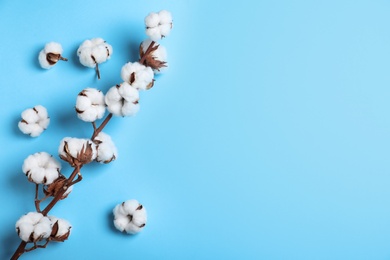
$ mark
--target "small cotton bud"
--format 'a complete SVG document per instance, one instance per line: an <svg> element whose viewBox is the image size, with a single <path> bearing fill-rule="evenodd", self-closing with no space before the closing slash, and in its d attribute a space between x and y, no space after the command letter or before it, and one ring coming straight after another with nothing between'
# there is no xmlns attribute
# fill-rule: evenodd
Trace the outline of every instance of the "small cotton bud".
<svg viewBox="0 0 390 260"><path fill-rule="evenodd" d="M46 130L50 122L50 119L47 112L46 108L40 105L38 105L34 107L29 109L24 110L21 115L21 121L19 121L18 126L21 131L25 134L29 134L32 137L36 137L40 135L44 130Z"/></svg>
<svg viewBox="0 0 390 260"><path fill-rule="evenodd" d="M122 80L126 82L134 88L140 90L147 90L153 87L154 81L154 74L152 68L144 66L138 62L129 62L123 66L121 70L121 76Z"/></svg>
<svg viewBox="0 0 390 260"><path fill-rule="evenodd" d="M129 234L135 234L141 231L146 224L147 220L147 216L145 208L136 200L132 199L134 200L129 200L120 204L115 207L113 211L114 217L114 224L117 229L122 232L125 232Z"/></svg>
<svg viewBox="0 0 390 260"><path fill-rule="evenodd" d="M87 139L65 137L61 142L58 150L60 158L69 163L72 167L79 166L83 164L87 164L96 159L97 154L96 150L96 146L91 140Z"/></svg>
<svg viewBox="0 0 390 260"><path fill-rule="evenodd" d="M121 83L123 84L111 87L105 96L105 102L107 106L108 111L117 116L134 116L139 110L139 102L138 104L139 97L139 93L137 89L136 89L126 82Z"/></svg>
<svg viewBox="0 0 390 260"><path fill-rule="evenodd" d="M96 137L94 141L97 147L97 154L96 161L102 163L108 163L116 159L117 157L117 149L110 136L104 132L100 132Z"/></svg>
<svg viewBox="0 0 390 260"><path fill-rule="evenodd" d="M65 191L61 197L60 199L65 199L72 190L73 188L73 186L68 186L70 187L64 186L66 185L66 181L67 179L62 175L60 175L54 182L48 185L43 188L43 191L46 196L50 196L54 197L60 192Z"/></svg>
<svg viewBox="0 0 390 260"><path fill-rule="evenodd" d="M154 43L154 44L150 52L147 53L148 47L152 44L152 40L148 39L144 41L143 41L140 46L140 55L141 59L144 59L143 63L144 65L152 68L155 74L162 72L168 65L167 64L167 53L165 47L161 46L160 44Z"/></svg>
<svg viewBox="0 0 390 260"><path fill-rule="evenodd" d="M69 222L63 219L57 218L53 216L49 216L52 226L52 231L50 236L52 241L62 242L68 239L69 235L70 235L72 226L71 225Z"/></svg>
<svg viewBox="0 0 390 260"><path fill-rule="evenodd" d="M37 242L48 238L52 231L50 218L44 216L40 213L34 212L29 212L29 213L21 217L16 223L15 227L19 237L26 242Z"/></svg>
<svg viewBox="0 0 390 260"><path fill-rule="evenodd" d="M155 12L150 13L145 19L146 30L146 34L154 41L157 41L169 35L170 32L173 27L173 25L171 13L165 10L163 10L158 13L153 13Z"/></svg>
<svg viewBox="0 0 390 260"><path fill-rule="evenodd" d="M53 67L59 60L67 61L67 59L61 56L63 51L62 46L58 43L54 42L50 42L45 45L44 49L40 51L38 58L41 67L45 69L49 69Z"/></svg>
<svg viewBox="0 0 390 260"><path fill-rule="evenodd" d="M102 63L110 59L113 52L112 46L107 43L101 38L94 38L90 40L85 40L80 46L77 51L77 55L79 56L80 63L86 67L95 68L99 79L100 79L100 72L98 66L98 64Z"/></svg>
<svg viewBox="0 0 390 260"><path fill-rule="evenodd" d="M40 152L29 156L25 159L22 168L23 171L28 178L28 180L37 184L41 184L48 185L52 183L59 177L59 173L61 166L59 162L46 152Z"/></svg>
<svg viewBox="0 0 390 260"><path fill-rule="evenodd" d="M80 92L77 97L76 104L75 108L78 116L81 120L88 122L93 122L103 117L105 113L105 107L104 94L99 90L92 88L87 88Z"/></svg>

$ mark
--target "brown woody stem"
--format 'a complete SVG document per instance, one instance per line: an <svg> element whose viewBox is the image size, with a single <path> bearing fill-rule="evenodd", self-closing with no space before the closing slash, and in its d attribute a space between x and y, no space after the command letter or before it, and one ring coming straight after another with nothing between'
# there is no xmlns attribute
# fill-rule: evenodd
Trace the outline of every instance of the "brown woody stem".
<svg viewBox="0 0 390 260"><path fill-rule="evenodd" d="M96 72L99 80L100 80L100 73L98 65L98 63L96 63L96 67L94 68L96 68Z"/></svg>
<svg viewBox="0 0 390 260"><path fill-rule="evenodd" d="M153 40L148 47L144 54L139 61L139 63L143 64L148 54L151 52L153 47L155 43Z"/></svg>
<svg viewBox="0 0 390 260"><path fill-rule="evenodd" d="M46 207L41 213L42 213L45 217L48 213L54 206L62 197L69 187L69 186L75 177L79 172L82 166L83 165L76 165L76 166L69 178L64 182L63 189L57 193L55 197L53 199Z"/></svg>
<svg viewBox="0 0 390 260"><path fill-rule="evenodd" d="M60 56L59 59L63 61L68 61L68 59L64 57Z"/></svg>
<svg viewBox="0 0 390 260"><path fill-rule="evenodd" d="M25 252L25 248L27 244L28 243L24 241L20 241L22 242L20 243L17 249L11 258L11 260L16 260Z"/></svg>
<svg viewBox="0 0 390 260"><path fill-rule="evenodd" d="M41 212L40 207L40 200L38 199L39 191L39 184L36 184L35 195L35 199L34 204L35 202L36 211L40 213Z"/></svg>
<svg viewBox="0 0 390 260"><path fill-rule="evenodd" d="M94 140L98 134L102 131L107 124L109 122L113 115L112 113L108 114L107 116L100 126L94 130L94 132L91 138L92 141L94 141Z"/></svg>

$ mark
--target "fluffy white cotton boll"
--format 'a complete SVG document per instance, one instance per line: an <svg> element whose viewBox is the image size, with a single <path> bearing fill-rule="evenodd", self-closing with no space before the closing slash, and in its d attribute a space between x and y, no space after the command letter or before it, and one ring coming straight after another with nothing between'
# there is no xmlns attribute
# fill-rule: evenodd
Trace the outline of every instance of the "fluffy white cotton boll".
<svg viewBox="0 0 390 260"><path fill-rule="evenodd" d="M50 119L47 112L46 108L40 105L39 105L32 108L26 110L22 112L21 117L21 121L19 121L18 126L22 133L27 134L28 134L32 137L36 137L40 135L44 130L46 130L50 122Z"/></svg>
<svg viewBox="0 0 390 260"><path fill-rule="evenodd" d="M67 59L61 56L63 51L61 44L60 44L56 42L50 42L45 45L44 49L40 51L38 58L41 67L45 69L49 69L53 67L58 61L58 60L62 60L67 61Z"/></svg>
<svg viewBox="0 0 390 260"><path fill-rule="evenodd" d="M146 27L157 27L159 25L160 19L159 14L153 12L151 13L147 16L145 18L145 23Z"/></svg>
<svg viewBox="0 0 390 260"><path fill-rule="evenodd" d="M144 64L147 66L152 68L154 73L156 74L164 72L168 66L167 61L167 52L165 47L164 47L160 44L154 43L153 47L157 49L150 52L144 59ZM145 55L148 48L152 42L152 40L151 39L147 39L142 42L140 46L140 52L141 58Z"/></svg>
<svg viewBox="0 0 390 260"><path fill-rule="evenodd" d="M49 218L52 224L52 227L56 227L56 233L53 228L53 231L51 235L54 239L55 240L59 241L63 241L67 239L69 237L71 230L72 226L71 225L67 220L58 218L53 216L49 216L48 218Z"/></svg>
<svg viewBox="0 0 390 260"><path fill-rule="evenodd" d="M94 140L97 145L97 156L96 161L100 162L101 163L108 163L116 159L117 157L117 149L114 143L109 135L103 132L100 132L96 137Z"/></svg>
<svg viewBox="0 0 390 260"><path fill-rule="evenodd" d="M100 38L95 38L90 40L85 40L79 47L77 51L77 55L79 56L80 63L85 66L92 68L96 68L99 80L100 78L100 73L98 68L98 64L102 63L110 59L113 52L113 47Z"/></svg>
<svg viewBox="0 0 390 260"><path fill-rule="evenodd" d="M79 60L81 64L87 67L94 68L96 67L96 64L95 59L92 59L92 48L88 48L84 47L80 50L79 48L78 52Z"/></svg>
<svg viewBox="0 0 390 260"><path fill-rule="evenodd" d="M121 72L121 76L122 80L123 80L129 84L134 88L141 90L145 90L150 89L153 85L154 79L154 74L152 69L143 65L138 62L128 62L122 67Z"/></svg>
<svg viewBox="0 0 390 260"><path fill-rule="evenodd" d="M77 97L76 102L76 107L75 107L78 117L82 120L88 122L93 122L103 117L105 113L105 107L104 94L99 90L92 88L87 88L80 92Z"/></svg>
<svg viewBox="0 0 390 260"><path fill-rule="evenodd" d="M51 222L49 218L44 216L40 213L34 212L29 212L29 213L21 217L16 223L15 227L18 234L21 239L26 242L35 242L43 240L49 237L52 231L51 226Z"/></svg>
<svg viewBox="0 0 390 260"><path fill-rule="evenodd" d="M134 88L129 84L127 82L123 82L121 85L117 85L110 88L105 97L105 102L107 106L108 111L117 116L134 116L139 110L139 105L138 101L139 99L139 94L138 90Z"/></svg>
<svg viewBox="0 0 390 260"><path fill-rule="evenodd" d="M45 152L40 152L28 156L24 161L22 168L23 171L28 178L28 180L37 184L41 184L48 185L52 183L59 177L59 172L61 168L61 164L54 158L49 154Z"/></svg>
<svg viewBox="0 0 390 260"><path fill-rule="evenodd" d="M117 229L122 232L125 232L129 234L135 234L141 231L146 224L147 220L147 216L145 208L136 200L129 200L118 205L113 209L114 219L114 224Z"/></svg>
<svg viewBox="0 0 390 260"><path fill-rule="evenodd" d="M97 154L96 145L89 139L74 138L66 137L61 140L60 145L58 151L60 158L68 162L73 166L80 164L86 164L96 159Z"/></svg>
<svg viewBox="0 0 390 260"><path fill-rule="evenodd" d="M164 37L168 36L173 26L172 16L171 13L165 10L163 10L158 13L150 13L145 19L146 30L146 34L154 41L157 41Z"/></svg>

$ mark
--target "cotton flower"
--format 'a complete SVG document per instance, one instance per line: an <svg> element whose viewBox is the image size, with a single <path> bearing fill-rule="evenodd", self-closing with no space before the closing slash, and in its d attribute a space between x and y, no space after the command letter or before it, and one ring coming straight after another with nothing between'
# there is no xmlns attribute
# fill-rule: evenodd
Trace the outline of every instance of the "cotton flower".
<svg viewBox="0 0 390 260"><path fill-rule="evenodd" d="M66 220L51 216L47 217L50 219L52 225L51 240L61 242L65 241L69 237L71 230L72 227L70 223Z"/></svg>
<svg viewBox="0 0 390 260"><path fill-rule="evenodd" d="M49 117L46 108L40 105L38 105L34 107L29 109L24 110L21 115L21 120L18 124L19 129L25 134L29 134L32 137L36 137L40 135L44 130L46 130L50 122L50 118Z"/></svg>
<svg viewBox="0 0 390 260"><path fill-rule="evenodd" d="M96 137L94 140L97 146L97 154L96 161L100 162L101 163L108 163L116 159L117 155L117 149L110 136L104 132L100 132Z"/></svg>
<svg viewBox="0 0 390 260"><path fill-rule="evenodd" d="M28 180L37 184L41 184L48 185L52 183L59 177L59 173L61 166L59 162L46 152L40 152L28 156L24 161L22 168L23 172L25 173L28 178Z"/></svg>
<svg viewBox="0 0 390 260"><path fill-rule="evenodd" d="M146 34L154 41L157 41L166 36L168 36L173 26L172 18L171 13L165 10L163 10L158 13L153 13L155 12L150 13L145 19L146 30Z"/></svg>
<svg viewBox="0 0 390 260"><path fill-rule="evenodd" d="M80 92L77 97L76 104L75 108L78 116L81 120L88 122L93 122L103 117L105 112L105 104L104 97L103 93L99 90L92 88L87 88Z"/></svg>
<svg viewBox="0 0 390 260"><path fill-rule="evenodd" d="M153 69L154 73L158 73L167 66L167 53L165 47L164 47L159 44L154 43L153 47L149 53L147 51L149 47L152 43L152 40L148 39L144 41L143 41L140 46L140 55L141 59L145 59L144 60L143 64Z"/></svg>
<svg viewBox="0 0 390 260"><path fill-rule="evenodd" d="M129 234L135 234L141 231L146 224L147 220L146 210L138 201L133 199L134 200L129 200L120 204L115 207L113 211L114 217L114 224L117 229L122 232L126 232Z"/></svg>
<svg viewBox="0 0 390 260"><path fill-rule="evenodd" d="M49 218L44 216L40 213L34 212L29 212L29 213L21 217L16 223L15 227L19 237L26 242L37 242L46 239L50 236L52 230L51 226L51 222Z"/></svg>
<svg viewBox="0 0 390 260"><path fill-rule="evenodd" d="M59 60L67 61L67 59L61 56L63 51L62 46L58 43L54 42L50 42L45 45L44 49L40 51L38 58L41 67L45 69L49 69L53 67Z"/></svg>
<svg viewBox="0 0 390 260"><path fill-rule="evenodd" d="M96 149L96 145L89 139L85 139L65 137L61 142L58 150L60 158L68 162L71 166L75 166L88 163L96 159L97 153Z"/></svg>
<svg viewBox="0 0 390 260"><path fill-rule="evenodd" d="M121 70L121 76L122 80L126 82L132 86L134 88L141 90L146 90L152 88L152 87L154 83L154 78L153 80L154 74L152 68L144 66L138 62L129 62L123 66Z"/></svg>
<svg viewBox="0 0 390 260"><path fill-rule="evenodd" d="M67 179L62 175L60 175L54 182L48 185L43 187L43 191L46 196L50 196L54 197L60 192L62 192L65 185L65 183ZM60 199L65 199L68 195L73 189L73 186L69 186L66 190L62 195Z"/></svg>
<svg viewBox="0 0 390 260"><path fill-rule="evenodd" d="M139 94L138 90L134 88L126 82L124 82L120 85L117 85L110 88L105 97L105 102L107 106L108 111L117 116L134 116L139 110L139 106L138 102L139 98Z"/></svg>
<svg viewBox="0 0 390 260"><path fill-rule="evenodd" d="M100 79L100 74L98 64L102 63L110 59L113 52L112 46L107 43L101 38L94 38L90 40L85 40L80 46L77 51L77 55L79 56L80 63L86 67L95 68L99 79Z"/></svg>

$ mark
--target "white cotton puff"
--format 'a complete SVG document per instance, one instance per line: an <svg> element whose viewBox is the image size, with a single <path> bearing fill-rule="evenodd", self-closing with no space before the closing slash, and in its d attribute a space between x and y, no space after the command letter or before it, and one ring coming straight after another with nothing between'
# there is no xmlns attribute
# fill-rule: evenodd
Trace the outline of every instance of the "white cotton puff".
<svg viewBox="0 0 390 260"><path fill-rule="evenodd" d="M58 225L58 230L53 236L58 238L66 235L69 233L70 235L70 231L72 227L70 223L67 220L58 218L54 216L49 216L48 218L50 219L52 227L57 221Z"/></svg>
<svg viewBox="0 0 390 260"><path fill-rule="evenodd" d="M61 140L60 145L58 151L59 155L66 157L66 152L64 148L66 142L68 149L68 154L74 158L77 158L77 155L82 152L83 147L84 151L88 145L91 145L92 151L92 156L91 160L95 160L97 155L96 146L90 139L73 138L69 137L66 137Z"/></svg>
<svg viewBox="0 0 390 260"><path fill-rule="evenodd" d="M54 182L59 176L59 172L61 168L61 164L54 158L49 154L45 152L40 152L28 156L24 161L22 168L23 171L28 178L28 180L37 184L41 184L48 185Z"/></svg>
<svg viewBox="0 0 390 260"><path fill-rule="evenodd" d="M115 207L113 211L114 217L114 224L117 229L122 232L125 232L129 234L135 234L141 231L146 224L147 220L147 214L145 209L138 201L133 199L134 200L129 200L120 204Z"/></svg>
<svg viewBox="0 0 390 260"><path fill-rule="evenodd" d="M117 157L117 149L114 143L109 135L103 132L100 132L96 137L95 139L94 139L97 144L97 156L96 161L100 162L101 163L108 163L116 159Z"/></svg>
<svg viewBox="0 0 390 260"><path fill-rule="evenodd" d="M139 106L138 102L139 98L139 94L138 90L134 88L126 82L121 83L123 84L111 87L105 96L105 102L107 106L108 111L117 116L134 116L139 110Z"/></svg>
<svg viewBox="0 0 390 260"><path fill-rule="evenodd" d="M47 58L47 54L51 53L53 54L57 54L61 55L63 52L62 45L56 42L50 42L45 45L44 49L40 51L38 58L39 62L41 67L45 69L49 69L53 67L56 63L50 63Z"/></svg>
<svg viewBox="0 0 390 260"><path fill-rule="evenodd" d="M49 218L44 216L40 213L34 212L29 212L29 213L21 217L16 223L15 227L18 234L21 239L26 242L35 242L43 240L49 237L52 231L51 226L51 222Z"/></svg>
<svg viewBox="0 0 390 260"><path fill-rule="evenodd" d="M160 68L159 70L155 69L153 69L153 71L156 75L157 74L164 72L167 68L168 67L167 60L168 57L167 52L165 47L160 44L155 43L154 46L158 46L158 47L155 51L151 52L152 57L156 60L164 63L165 66ZM144 40L141 44L141 47L144 53L145 53L148 48L152 42L152 40L150 39L146 39L148 40Z"/></svg>
<svg viewBox="0 0 390 260"><path fill-rule="evenodd" d="M93 122L103 117L105 113L105 107L104 94L100 90L93 88L87 88L80 92L77 97L76 102L76 111L79 118L84 121L89 122Z"/></svg>
<svg viewBox="0 0 390 260"><path fill-rule="evenodd" d="M141 90L146 90L150 88L153 84L153 82L154 74L152 69L143 65L138 62L128 62L122 67L121 72L121 76L122 80L126 82L132 86L134 88Z"/></svg>
<svg viewBox="0 0 390 260"><path fill-rule="evenodd" d="M27 134L28 134L32 137L36 137L40 135L44 130L46 130L50 122L50 119L47 112L46 108L40 105L38 105L33 108L27 109L21 113L21 121L19 121L18 126L22 133Z"/></svg>
<svg viewBox="0 0 390 260"><path fill-rule="evenodd" d="M154 41L157 41L164 37L168 36L173 26L172 16L171 13L165 10L163 10L158 13L153 13L155 12L150 13L145 19L146 30L146 34Z"/></svg>
<svg viewBox="0 0 390 260"><path fill-rule="evenodd" d="M79 47L77 51L77 55L79 56L80 63L85 66L92 68L96 68L95 67L97 63L99 64L104 62L111 58L112 52L113 54L113 49L111 45L107 43L101 38L96 38L89 40L85 40Z"/></svg>

